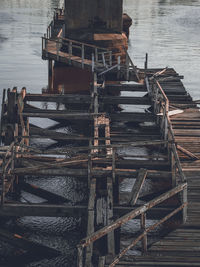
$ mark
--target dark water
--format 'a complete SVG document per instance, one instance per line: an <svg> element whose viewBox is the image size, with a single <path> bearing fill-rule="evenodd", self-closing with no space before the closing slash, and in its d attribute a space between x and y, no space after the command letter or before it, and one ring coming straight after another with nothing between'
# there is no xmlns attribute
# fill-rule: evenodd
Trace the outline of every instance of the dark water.
<svg viewBox="0 0 200 267"><path fill-rule="evenodd" d="M174 67L181 74L185 76L184 82L191 95L196 99L200 99L199 81L200 61L200 37L199 33L200 23L200 0L124 0L124 11L128 13L133 19L133 26L131 30L130 39L129 52L138 67L143 67L144 57L145 53L149 52L149 67ZM53 13L53 9L62 5L62 1L56 0L0 0L0 96L2 93L2 89L15 86L20 88L26 85L28 92L41 92L41 88L47 86L47 66L46 62L41 60L41 37L46 30L46 28L51 19ZM53 260L44 260L39 263L30 264L29 266L73 266L74 258L74 249L80 237L80 233L79 229L80 223L79 219L67 218L42 218L24 217L7 226L10 229L17 229L29 238L58 249L62 251L62 256ZM35 184L55 192L59 191L64 196L75 202L84 199L84 195L81 188L85 185L68 177L56 177L53 179L48 178L42 179L33 179ZM27 194L23 194L23 200L39 201ZM50 121L45 121L44 127L53 123ZM6 253L7 248L1 252ZM46 142L41 145L46 147Z"/></svg>

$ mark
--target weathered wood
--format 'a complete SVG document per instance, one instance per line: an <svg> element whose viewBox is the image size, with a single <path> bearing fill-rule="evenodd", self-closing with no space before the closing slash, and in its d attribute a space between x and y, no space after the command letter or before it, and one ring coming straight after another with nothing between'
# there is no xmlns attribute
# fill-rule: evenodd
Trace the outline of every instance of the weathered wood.
<svg viewBox="0 0 200 267"><path fill-rule="evenodd" d="M145 233L144 234L142 241L142 250L143 256L147 251L147 240L146 225L146 214L144 213L142 214L141 215L140 223L141 225L141 231Z"/></svg>
<svg viewBox="0 0 200 267"><path fill-rule="evenodd" d="M83 177L87 178L88 173L88 169L73 169L69 168L55 169L43 168L42 170L40 166L40 169L28 168L15 168L11 173L11 174L20 175L28 175L33 176L37 175L38 176L42 175L46 176L72 176ZM169 179L171 176L171 172L163 171L159 171L149 170L147 176L147 178L152 179ZM138 170L130 169L116 169L116 176L124 178L136 178L138 174ZM96 177L108 176L112 176L112 170L97 169L93 169L92 174Z"/></svg>
<svg viewBox="0 0 200 267"><path fill-rule="evenodd" d="M4 205L0 207L0 216L12 216L16 217L21 216L32 216L53 217L62 217L71 216L78 217L86 212L87 208L86 206L73 206L65 205L45 204L27 204L21 203L11 204L5 203Z"/></svg>
<svg viewBox="0 0 200 267"><path fill-rule="evenodd" d="M93 178L91 181L90 186L90 191L88 205L88 216L87 231L87 235L92 235L90 234L94 233L94 209L95 205L96 189L96 179ZM93 248L93 244L90 244L86 249L86 256L85 263L88 267L92 266L92 260Z"/></svg>
<svg viewBox="0 0 200 267"><path fill-rule="evenodd" d="M145 169L140 169L138 175L138 176L134 184L131 192L130 197L129 203L132 205L135 205L139 196L140 191L144 183L145 179L147 175L147 170Z"/></svg>
<svg viewBox="0 0 200 267"><path fill-rule="evenodd" d="M113 222L113 184L112 179L108 177L107 180L107 194L108 192L107 199L107 224L109 224ZM107 238L108 254L112 255L113 257L115 254L115 244L114 231L113 231L108 234Z"/></svg>
<svg viewBox="0 0 200 267"><path fill-rule="evenodd" d="M146 229L143 233L138 236L129 246L120 252L120 253L109 266L110 267L114 267L119 261L122 256L126 254L126 252L136 245L146 234L154 229L161 224L166 221L181 210L188 204L186 203L183 205L182 205L166 216L158 222L147 228Z"/></svg>
<svg viewBox="0 0 200 267"><path fill-rule="evenodd" d="M139 215L140 215L155 206L161 203L165 200L182 191L187 187L187 183L183 183L165 193L158 197L152 200L140 207L136 209L124 216L118 219L113 223L108 225L109 226L104 227L98 231L97 231L92 235L85 238L81 241L80 246L85 247L86 247L91 243L105 235L134 218ZM181 209L183 208L181 205Z"/></svg>
<svg viewBox="0 0 200 267"><path fill-rule="evenodd" d="M8 121L11 123L15 123L16 121L16 92L11 92L7 91L8 95L7 94L8 99L7 110Z"/></svg>

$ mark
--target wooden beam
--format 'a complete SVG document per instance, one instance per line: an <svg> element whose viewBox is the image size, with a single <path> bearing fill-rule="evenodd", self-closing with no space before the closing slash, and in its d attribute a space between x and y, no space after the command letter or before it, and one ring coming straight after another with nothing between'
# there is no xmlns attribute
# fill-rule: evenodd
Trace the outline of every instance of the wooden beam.
<svg viewBox="0 0 200 267"><path fill-rule="evenodd" d="M84 206L73 206L65 205L45 204L31 204L19 203L11 204L5 203L4 205L0 207L0 216L12 216L16 217L21 216L31 216L52 217L62 217L71 216L75 217L85 213L88 207Z"/></svg>
<svg viewBox="0 0 200 267"><path fill-rule="evenodd" d="M108 177L107 180L107 224L109 224L113 222L113 184L112 179ZM114 256L115 254L115 244L114 231L108 234L107 238L108 254Z"/></svg>
<svg viewBox="0 0 200 267"><path fill-rule="evenodd" d="M93 120L93 117L97 115L96 114L90 113L72 113L74 112L67 113L59 112L59 111L56 113L51 112L47 113L41 113L43 112L32 113L34 112L30 113L24 112L21 114L25 117L32 117L47 118L57 120Z"/></svg>
<svg viewBox="0 0 200 267"><path fill-rule="evenodd" d="M94 211L96 195L96 179L93 178L91 181L90 187L90 191L88 205L88 215L87 232L87 236L92 234L93 232L94 234L94 230L95 220ZM90 244L86 249L86 258L85 260L86 266L91 267L92 265L92 260L93 248L93 244Z"/></svg>
<svg viewBox="0 0 200 267"><path fill-rule="evenodd" d="M144 183L145 179L147 175L147 170L142 168L139 171L138 176L134 184L131 192L130 197L129 203L132 205L135 205L139 196L140 191Z"/></svg>
<svg viewBox="0 0 200 267"><path fill-rule="evenodd" d="M36 170L31 168L17 168L12 171L11 174L20 175L41 176L63 176L82 177L87 178L88 173L88 169L75 169L67 168L61 167L63 168L53 169L46 168L40 169L42 168ZM115 172L116 176L124 178L136 178L138 175L139 170L129 169L116 169ZM148 170L147 178L152 179L169 179L171 176L171 172L166 171L162 171ZM97 178L105 176L112 176L112 170L107 170L102 168L100 169L93 169L92 174ZM2 173L1 171L0 174Z"/></svg>
<svg viewBox="0 0 200 267"><path fill-rule="evenodd" d="M38 187L32 184L27 183L23 182L24 183L20 183L20 189L37 196L47 200L49 204L50 203L55 203L53 204L64 203L64 202L66 203L70 201L70 200L65 198L65 197L59 195L48 191L44 189Z"/></svg>

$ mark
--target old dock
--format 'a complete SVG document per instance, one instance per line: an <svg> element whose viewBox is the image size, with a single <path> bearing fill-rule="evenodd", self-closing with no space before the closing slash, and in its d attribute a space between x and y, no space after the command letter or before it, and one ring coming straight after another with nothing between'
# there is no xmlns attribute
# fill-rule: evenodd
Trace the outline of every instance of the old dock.
<svg viewBox="0 0 200 267"><path fill-rule="evenodd" d="M24 88L18 93L16 89L4 91L2 106L1 127L1 137L5 145L1 147L1 203L0 212L1 216L83 216L87 213L87 226L85 230L85 238L77 244L78 254L78 266L160 266L198 266L199 262L198 237L199 222L198 218L199 212L198 176L199 166L199 135L198 131L199 111L196 104L187 93L177 73L172 69L154 70L146 69L145 84L132 83L112 85L98 80L99 75L95 72L90 94L86 95L78 94L74 95L28 94ZM23 178L27 176L62 176L83 179L88 185L88 205L68 205L69 201L58 194L52 193L28 183ZM51 129L44 129L33 125L28 122L31 117L52 119L76 129L77 124L89 127L87 132L73 133L64 133ZM23 203L11 201L9 197L9 191L23 190L43 198L48 202L42 203ZM60 150L53 149L45 150L31 146L31 138L48 138L69 144ZM124 179L134 179L132 190L123 197L123 192L118 191ZM131 105L133 110L146 105L142 112L124 112L116 107L119 103ZM169 219L175 225L163 235L156 235L154 230L162 224L164 230ZM55 109L44 109L34 106L34 102L53 102L57 104ZM144 92L141 97L123 96L124 92L139 92ZM148 192L142 191L148 181L156 185ZM130 222L134 231L126 233L122 226ZM13 244L9 233L6 237L0 232L0 237ZM126 255L127 251L132 250L136 246L137 255ZM59 103L70 105L69 109L59 109ZM152 243L152 232L155 234L157 241ZM76 104L84 104L82 109L78 110ZM140 221L140 227L133 222ZM142 75L143 71L139 70L138 75ZM154 224L148 223L153 219Z"/></svg>
<svg viewBox="0 0 200 267"><path fill-rule="evenodd" d="M52 89L53 62L88 70L92 78L88 93L75 93L55 94L51 93L31 94L24 88L20 91L15 88L3 91L1 119L1 137L2 145L0 149L1 162L0 207L0 216L4 218L10 217L33 216L62 217L77 217L82 219L81 230L84 236L77 245L77 262L75 266L83 267L142 266L200 266L199 252L200 238L199 208L200 204L198 175L200 167L200 113L197 104L186 91L182 82L182 77L173 68L149 69L146 62L145 69L139 69L135 66L127 53L124 59L110 50L94 45L62 37L64 10L57 10L53 21L48 28L47 35L42 38L42 57L49 61L49 89ZM55 176L82 180L87 186L87 203L72 203L59 192L51 192L28 182L26 177L53 177ZM30 240L17 233L12 233L2 228L0 232L0 239L24 251L11 259L4 259L3 264L12 264L16 261L25 262L36 260L40 257L57 257L60 252L54 249ZM52 146L48 149L33 145L32 139L51 139L60 144L60 148ZM32 203L20 199L21 190L42 198L44 202ZM40 127L42 119L50 119L58 123L48 128ZM61 132L62 126L70 130ZM129 191L123 189L128 183ZM31 118L35 118L36 124L31 122Z"/></svg>

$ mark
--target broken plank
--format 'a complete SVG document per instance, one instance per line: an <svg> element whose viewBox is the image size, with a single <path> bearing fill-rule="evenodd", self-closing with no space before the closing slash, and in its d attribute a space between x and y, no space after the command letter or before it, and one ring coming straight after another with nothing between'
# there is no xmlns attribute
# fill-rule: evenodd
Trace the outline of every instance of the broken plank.
<svg viewBox="0 0 200 267"><path fill-rule="evenodd" d="M141 189L144 183L145 179L147 175L147 170L142 168L139 171L138 176L133 186L131 193L129 202L131 205L135 205L139 195Z"/></svg>

